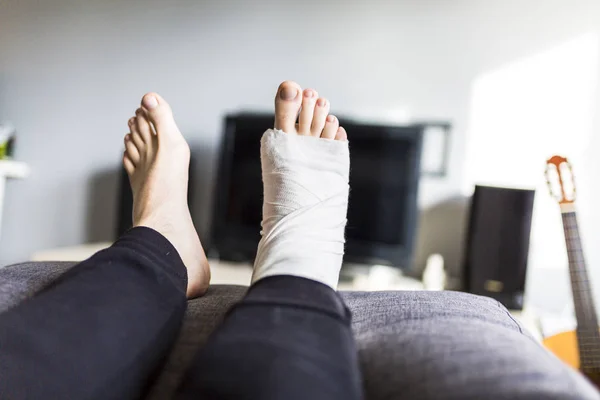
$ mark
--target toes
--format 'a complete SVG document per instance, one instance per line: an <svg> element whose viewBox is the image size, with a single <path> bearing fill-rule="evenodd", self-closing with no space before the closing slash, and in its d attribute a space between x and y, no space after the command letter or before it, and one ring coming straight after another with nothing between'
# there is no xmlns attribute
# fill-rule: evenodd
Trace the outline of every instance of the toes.
<svg viewBox="0 0 600 400"><path fill-rule="evenodd" d="M131 134L127 134L124 139L126 152L127 155L134 165L138 165L138 164L140 160L140 154L137 148L133 142L132 136Z"/></svg>
<svg viewBox="0 0 600 400"><path fill-rule="evenodd" d="M129 129L130 127L131 140L133 143L138 149L140 152L145 146L144 141L143 141L141 136L138 130L136 121L136 117L133 117L129 119L128 123Z"/></svg>
<svg viewBox="0 0 600 400"><path fill-rule="evenodd" d="M335 136L335 140L346 141L347 141L347 134L344 128L343 127L339 127Z"/></svg>
<svg viewBox="0 0 600 400"><path fill-rule="evenodd" d="M164 130L169 130L176 126L170 106L163 98L156 93L148 93L143 96L141 103L143 110L144 110L149 121L153 124L157 134Z"/></svg>
<svg viewBox="0 0 600 400"><path fill-rule="evenodd" d="M334 116L330 115L326 117L326 121L325 126L321 134L321 138L331 139L335 138L339 127L339 123L338 119Z"/></svg>
<svg viewBox="0 0 600 400"><path fill-rule="evenodd" d="M314 110L313 120L311 126L311 135L318 137L320 136L325 126L326 118L329 112L329 102L324 98L319 98L316 103Z"/></svg>
<svg viewBox="0 0 600 400"><path fill-rule="evenodd" d="M153 134L151 126L149 122L146 117L145 112L141 107L136 110L136 126L140 135L142 139L145 143L149 143Z"/></svg>
<svg viewBox="0 0 600 400"><path fill-rule="evenodd" d="M133 163L129 158L126 152L123 157L123 164L126 171L129 175L132 175L134 173L135 169L135 167Z"/></svg>
<svg viewBox="0 0 600 400"><path fill-rule="evenodd" d="M311 128L315 107L316 102L318 98L318 94L315 90L311 89L306 89L303 91L302 106L298 120L298 133L301 135L311 135Z"/></svg>
<svg viewBox="0 0 600 400"><path fill-rule="evenodd" d="M279 86L275 100L275 129L280 129L287 133L296 133L296 121L301 104L302 99L301 92L301 88L297 83L290 81L285 81Z"/></svg>

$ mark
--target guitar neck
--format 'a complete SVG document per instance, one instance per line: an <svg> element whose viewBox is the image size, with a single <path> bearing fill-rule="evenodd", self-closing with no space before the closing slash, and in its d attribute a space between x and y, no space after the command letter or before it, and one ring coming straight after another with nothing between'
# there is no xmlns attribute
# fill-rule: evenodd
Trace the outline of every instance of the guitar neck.
<svg viewBox="0 0 600 400"><path fill-rule="evenodd" d="M562 217L568 255L570 276L575 310L577 321L577 334L580 353L581 370L600 370L600 336L597 316L593 298L593 294L588 276L586 265L581 243L576 213L571 203L562 207Z"/></svg>

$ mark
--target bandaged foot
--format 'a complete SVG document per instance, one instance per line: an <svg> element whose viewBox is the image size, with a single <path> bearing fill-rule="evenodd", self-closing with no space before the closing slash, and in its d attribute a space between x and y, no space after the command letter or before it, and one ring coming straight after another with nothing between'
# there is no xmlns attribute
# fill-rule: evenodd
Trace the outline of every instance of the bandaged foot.
<svg viewBox="0 0 600 400"><path fill-rule="evenodd" d="M336 117L329 115L329 102L311 89L302 90L295 82L285 82L280 85L275 102L275 129L266 131L261 141L261 156L264 191L262 234L255 261L252 283L269 276L288 275L303 277L323 283L335 289L337 285L344 252L344 234L348 201L349 153L346 131L340 127Z"/></svg>

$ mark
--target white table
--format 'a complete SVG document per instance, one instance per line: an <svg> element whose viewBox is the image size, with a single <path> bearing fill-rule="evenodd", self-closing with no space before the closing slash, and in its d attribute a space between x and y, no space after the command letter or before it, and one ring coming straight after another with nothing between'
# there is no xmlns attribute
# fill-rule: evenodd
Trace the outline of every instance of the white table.
<svg viewBox="0 0 600 400"><path fill-rule="evenodd" d="M397 269L383 266L368 267L353 266L343 269L341 283L337 286L341 290L359 290L363 291L392 290L423 290L423 285L421 281L403 276ZM226 284L249 285L252 273L252 266L247 263L234 263L210 258L209 262L211 269L211 284ZM30 261L72 261L77 262L87 259L95 253L110 246L110 242L105 242L53 249L36 252L32 256Z"/></svg>
<svg viewBox="0 0 600 400"><path fill-rule="evenodd" d="M424 290L422 281L403 276L399 269L383 266L372 266L368 267L362 266L345 266L342 272L340 282L338 286L338 290L367 291L400 290L404 291L411 290ZM233 263L225 261L210 259L209 263L211 267L211 284L231 284L249 286L252 273L252 265L245 263ZM68 247L37 252L31 257L32 261L83 261L98 251L108 247L112 244L107 242ZM538 340L542 339L537 318L533 312L511 311L512 315L524 325Z"/></svg>
<svg viewBox="0 0 600 400"><path fill-rule="evenodd" d="M80 262L90 257L97 252L110 246L111 242L103 242L76 246L59 248L41 251L37 252L32 255L31 260L40 262L47 261L67 261ZM208 260L211 267L211 284L226 284L249 285L252 273L252 267L248 264L223 262L218 260Z"/></svg>
<svg viewBox="0 0 600 400"><path fill-rule="evenodd" d="M0 160L0 236L1 238L2 215L5 190L6 182L9 179L24 179L29 175L30 171L28 166L24 163L11 160Z"/></svg>

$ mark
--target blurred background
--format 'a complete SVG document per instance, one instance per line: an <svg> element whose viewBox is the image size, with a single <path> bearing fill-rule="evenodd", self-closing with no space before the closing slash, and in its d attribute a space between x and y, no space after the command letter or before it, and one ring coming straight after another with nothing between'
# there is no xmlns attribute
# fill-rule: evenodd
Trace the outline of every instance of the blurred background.
<svg viewBox="0 0 600 400"><path fill-rule="evenodd" d="M2 0L0 4L0 125L15 127L13 158L30 172L5 184L0 244L0 265L25 261L41 250L114 240L119 224L122 142L128 123L144 92L157 91L172 104L178 124L191 146L194 158L193 215L202 239L210 242L226 117L251 112L272 113L273 98L279 82L289 79L313 88L332 102L332 111L359 127L362 123L386 127L383 131L405 126L422 128L421 161L439 165L436 173L421 170L415 191L414 227L402 268L406 275L420 277L430 255L441 254L449 280L460 281L464 269L471 197L476 184L537 190L532 215L526 297L538 307L561 312L570 301L566 254L559 210L546 191L543 173L546 159L555 153L567 155L575 167L579 192L578 210L590 273L600 295L600 210L596 206L599 194L600 106L600 3L595 0L502 0L293 1L258 1ZM441 144L425 134L431 123L450 127ZM527 218L527 209L515 216Z"/></svg>

